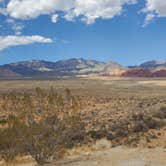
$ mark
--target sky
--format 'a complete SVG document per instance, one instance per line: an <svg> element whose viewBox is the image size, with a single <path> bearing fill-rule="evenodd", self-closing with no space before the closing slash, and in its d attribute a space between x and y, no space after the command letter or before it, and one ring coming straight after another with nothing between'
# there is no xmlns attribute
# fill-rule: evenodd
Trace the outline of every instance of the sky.
<svg viewBox="0 0 166 166"><path fill-rule="evenodd" d="M29 60L40 60L55 61L65 59L81 57L87 59L93 59L101 61L115 61L123 65L137 65L143 62L151 60L166 60L166 0L0 0L0 64L5 64L13 62Z"/></svg>

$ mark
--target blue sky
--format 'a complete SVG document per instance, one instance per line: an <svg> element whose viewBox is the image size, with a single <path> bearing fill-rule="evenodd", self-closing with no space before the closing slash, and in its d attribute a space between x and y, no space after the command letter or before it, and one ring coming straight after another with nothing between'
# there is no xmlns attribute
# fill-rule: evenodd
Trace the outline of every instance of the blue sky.
<svg viewBox="0 0 166 166"><path fill-rule="evenodd" d="M61 5L62 0L40 0L46 3L42 3L42 11L35 8L22 14L22 8L27 10L28 6L24 7L29 3L22 3L17 0L10 0L8 1L0 0L0 64L2 64L19 61L39 59L51 61L58 61L56 60L78 57L89 59L94 59L102 61L107 61L112 60L124 65L132 65L139 64L145 61L156 59L157 60L166 60L166 5L165 0L120 0L123 2L117 2L116 7L111 7L116 0L106 0L107 4L105 6L101 0L88 0L87 3L92 1L93 3L85 4L86 2L82 0L72 0L72 7L67 3L63 0L63 6L56 6L48 9L47 4L53 2ZM17 2L17 9L13 4ZM165 12L163 12L163 5L165 5ZM34 0L24 0L22 1L30 1L34 2ZM117 7L122 7L116 11ZM33 4L37 6L41 4Z"/></svg>

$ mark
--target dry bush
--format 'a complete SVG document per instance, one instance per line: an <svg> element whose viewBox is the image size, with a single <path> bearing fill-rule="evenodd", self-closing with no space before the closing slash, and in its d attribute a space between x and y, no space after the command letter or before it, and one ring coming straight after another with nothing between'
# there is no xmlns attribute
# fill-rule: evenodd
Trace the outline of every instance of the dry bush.
<svg viewBox="0 0 166 166"><path fill-rule="evenodd" d="M166 107L161 107L159 110L154 112L153 116L158 118L161 119L166 119Z"/></svg>
<svg viewBox="0 0 166 166"><path fill-rule="evenodd" d="M48 128L44 126L41 125L43 124L38 124L33 128L29 129L29 136L26 145L27 152L34 158L39 165L42 165L50 161L55 152L59 150L59 149L57 148L61 146L60 141L62 141L60 133L60 131L56 131L56 133L53 128Z"/></svg>
<svg viewBox="0 0 166 166"><path fill-rule="evenodd" d="M25 135L27 128L27 126L20 121L20 120L13 116L11 117L9 117L7 121L8 125L8 128L2 129L0 131L0 152L1 158L5 160L7 162L12 162L15 158L16 156L21 154L25 152L24 145L25 139Z"/></svg>
<svg viewBox="0 0 166 166"><path fill-rule="evenodd" d="M65 137L66 139L65 144L67 148L70 148L77 144L83 143L85 139L86 135L84 123L82 121L79 114L75 113L74 114L74 115L65 116L63 120L63 122L62 122L65 127L64 129Z"/></svg>
<svg viewBox="0 0 166 166"><path fill-rule="evenodd" d="M151 110L143 110L132 112L126 116L122 117L118 119L112 119L109 123L107 120L107 127L102 128L102 123L100 127L100 128L96 130L91 130L87 133L91 138L95 140L103 138L106 138L114 142L113 146L124 144L130 144L137 145L140 140L140 139L144 137L149 130L153 129L158 130L165 126L166 126L166 121L165 114L166 110L165 107L159 108L158 107ZM149 138L147 139L152 139L150 138Z"/></svg>
<svg viewBox="0 0 166 166"><path fill-rule="evenodd" d="M46 119L35 125L29 129L29 137L26 146L29 153L37 162L38 164L42 165L48 162L51 162L53 158L54 160L59 159L60 156L62 156L65 150L65 147L68 147L70 143L71 144L79 142L83 140L84 135L82 135L82 134L84 130L83 126L80 126L80 120L79 122L76 116L66 116L66 117L62 119L58 119L55 114L55 116L51 116L46 118Z"/></svg>
<svg viewBox="0 0 166 166"><path fill-rule="evenodd" d="M41 88L37 87L34 94L27 93L19 94L19 95L15 92L13 92L4 96L5 104L6 102L5 110L9 112L12 115L15 111L15 116L10 116L8 118L4 123L8 126L0 131L0 155L6 162L13 161L15 157L21 154L30 154L36 161L40 165L42 165L53 160L57 160L62 156L65 151L65 149L73 146L84 141L85 133L84 125L81 120L78 110L80 105L80 99L71 95L71 91L67 90L67 96L63 97L62 95L57 93L51 86L50 92L44 92ZM70 110L68 113L68 109Z"/></svg>
<svg viewBox="0 0 166 166"><path fill-rule="evenodd" d="M98 130L92 130L87 133L87 135L94 139L95 140L99 140L103 138L107 138L109 140L113 140L114 138L114 134L113 136L112 131L109 131L105 129L100 128L102 129Z"/></svg>

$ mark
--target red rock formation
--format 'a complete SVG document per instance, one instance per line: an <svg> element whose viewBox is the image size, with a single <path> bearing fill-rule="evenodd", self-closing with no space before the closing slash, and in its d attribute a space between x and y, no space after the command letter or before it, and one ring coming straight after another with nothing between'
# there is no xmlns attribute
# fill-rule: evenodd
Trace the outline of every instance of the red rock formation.
<svg viewBox="0 0 166 166"><path fill-rule="evenodd" d="M166 77L166 70L162 70L154 71L154 72L147 69L137 68L139 69L131 69L121 74L123 75L120 76L129 77Z"/></svg>

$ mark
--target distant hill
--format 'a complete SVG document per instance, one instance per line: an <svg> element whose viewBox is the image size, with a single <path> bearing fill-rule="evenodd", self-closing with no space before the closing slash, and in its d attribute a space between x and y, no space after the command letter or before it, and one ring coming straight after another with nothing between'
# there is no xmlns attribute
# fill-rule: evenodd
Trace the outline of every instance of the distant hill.
<svg viewBox="0 0 166 166"><path fill-rule="evenodd" d="M74 59L62 60L56 62L52 62L36 60L20 62L13 63L0 66L0 69L5 69L12 72L17 74L23 77L34 77L38 76L42 77L51 76L73 76L80 75L99 74L109 74L112 72L124 69L124 67L114 62L108 62L108 63L96 61L97 60L86 60L82 58L72 58Z"/></svg>

